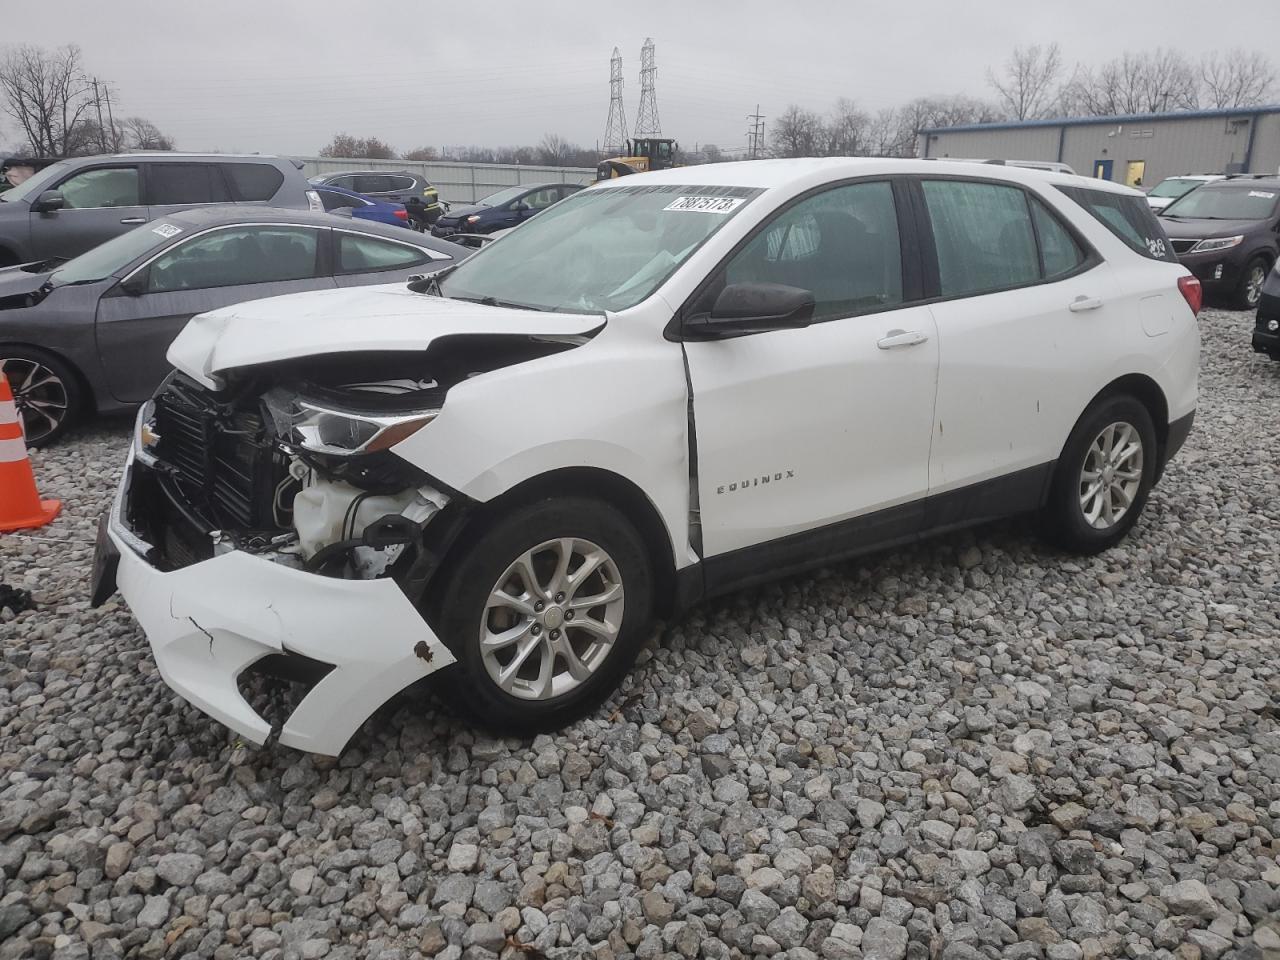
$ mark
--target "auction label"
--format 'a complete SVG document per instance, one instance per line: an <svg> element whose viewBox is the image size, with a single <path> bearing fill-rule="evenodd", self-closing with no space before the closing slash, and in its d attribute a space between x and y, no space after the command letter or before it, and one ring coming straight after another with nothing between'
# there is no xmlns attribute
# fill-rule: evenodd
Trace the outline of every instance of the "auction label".
<svg viewBox="0 0 1280 960"><path fill-rule="evenodd" d="M736 198L709 196L681 196L665 207L664 211L700 212L718 214L727 214L731 212L745 201L741 198Z"/></svg>
<svg viewBox="0 0 1280 960"><path fill-rule="evenodd" d="M153 228L152 232L159 235L164 238L168 239L178 235L182 232L182 228L171 224L163 223Z"/></svg>
<svg viewBox="0 0 1280 960"><path fill-rule="evenodd" d="M1276 193L1263 191L1250 191L1248 196L1266 199L1273 199L1276 197Z"/></svg>

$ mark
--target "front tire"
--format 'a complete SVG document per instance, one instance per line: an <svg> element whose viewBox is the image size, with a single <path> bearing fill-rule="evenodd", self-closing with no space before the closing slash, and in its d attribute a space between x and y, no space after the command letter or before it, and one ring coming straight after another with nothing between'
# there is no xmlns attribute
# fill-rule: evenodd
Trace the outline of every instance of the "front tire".
<svg viewBox="0 0 1280 960"><path fill-rule="evenodd" d="M79 379L74 370L58 357L36 348L0 346L0 375L7 377L15 399L27 444L33 447L47 446L61 437L76 420L83 408L84 398Z"/></svg>
<svg viewBox="0 0 1280 960"><path fill-rule="evenodd" d="M495 731L520 735L558 728L594 710L614 690L633 663L649 632L653 599L651 565L641 537L621 513L605 503L582 498L545 499L516 510L488 526L457 563L432 603L438 635L457 657L461 678L451 671L442 673L437 689L446 701Z"/></svg>
<svg viewBox="0 0 1280 960"><path fill-rule="evenodd" d="M1137 522L1156 478L1158 447L1153 421L1146 407L1133 396L1121 395L1102 399L1086 411L1069 438L1056 467L1048 501L1042 512L1042 525L1048 539L1065 550L1084 555L1096 554L1118 543Z"/></svg>
<svg viewBox="0 0 1280 960"><path fill-rule="evenodd" d="M1233 306L1238 309L1245 310L1256 310L1261 300L1263 286L1268 272L1268 266L1266 260L1261 257L1256 257L1247 264L1233 298Z"/></svg>

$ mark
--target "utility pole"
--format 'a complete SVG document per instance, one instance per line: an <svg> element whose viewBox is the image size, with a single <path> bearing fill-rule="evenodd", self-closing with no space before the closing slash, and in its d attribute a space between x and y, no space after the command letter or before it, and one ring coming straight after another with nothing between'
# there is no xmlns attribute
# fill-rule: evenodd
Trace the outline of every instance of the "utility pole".
<svg viewBox="0 0 1280 960"><path fill-rule="evenodd" d="M93 88L98 127L100 152L104 153L108 152L106 145L105 128L103 124L102 107L102 103L99 91L99 82L96 77L91 80Z"/></svg>
<svg viewBox="0 0 1280 960"><path fill-rule="evenodd" d="M757 104L754 113L746 117L751 123L748 132L749 159L758 159L763 145L764 116L760 112L759 104Z"/></svg>
<svg viewBox="0 0 1280 960"><path fill-rule="evenodd" d="M112 148L113 152L119 149L116 137L116 127L115 129L111 105L109 84L103 83L104 91L107 107L109 128L111 132Z"/></svg>

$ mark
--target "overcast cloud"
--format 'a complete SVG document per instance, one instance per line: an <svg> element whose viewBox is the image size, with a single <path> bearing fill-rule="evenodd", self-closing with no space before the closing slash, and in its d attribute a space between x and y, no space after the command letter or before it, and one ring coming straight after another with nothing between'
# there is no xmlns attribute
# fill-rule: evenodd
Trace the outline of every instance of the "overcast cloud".
<svg viewBox="0 0 1280 960"><path fill-rule="evenodd" d="M984 74L1017 44L1060 42L1067 61L1098 62L1131 50L1173 45L1192 55L1250 42L1271 50L1280 31L1280 2L1251 0L1209 6L1189 0L1159 3L918 0L907 3L656 0L624 4L467 2L222 0L218 3L48 0L22 5L6 0L0 42L79 43L89 70L112 82L117 115L143 115L176 138L179 148L313 154L337 132L381 137L401 151L422 145L535 143L549 131L589 147L602 137L607 115L609 56L615 44L623 52L628 124L633 123L639 99L639 50L647 35L657 42L657 92L663 131L689 147L710 141L730 150L745 144L746 118L758 102L768 118L793 102L824 111L843 95L872 110L935 92L989 96ZM13 123L0 117L0 145L18 140Z"/></svg>

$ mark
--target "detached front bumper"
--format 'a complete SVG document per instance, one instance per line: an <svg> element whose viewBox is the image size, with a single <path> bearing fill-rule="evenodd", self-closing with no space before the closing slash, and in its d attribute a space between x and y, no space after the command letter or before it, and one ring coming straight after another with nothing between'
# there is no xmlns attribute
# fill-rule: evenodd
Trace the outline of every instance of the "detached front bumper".
<svg viewBox="0 0 1280 960"><path fill-rule="evenodd" d="M101 528L95 568L94 599L109 597L112 577L148 639L162 677L184 699L254 743L263 744L275 733L283 745L331 756L339 755L353 734L378 707L408 685L456 661L392 579L347 580L305 572L236 549L171 571L161 571L146 558L153 548L128 527L125 510L135 464L131 455L114 503ZM260 659L272 655L303 656L330 668L276 730L239 693L237 678Z"/></svg>

